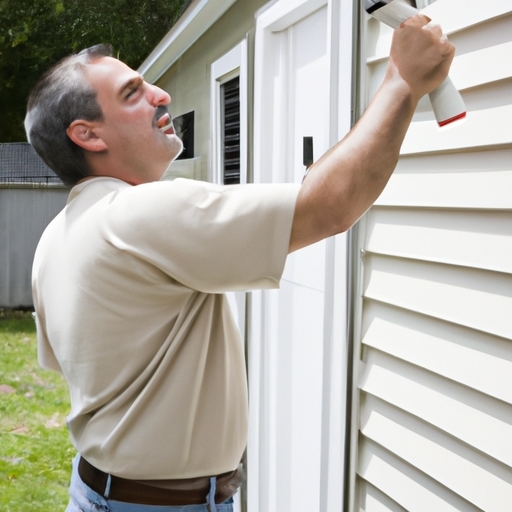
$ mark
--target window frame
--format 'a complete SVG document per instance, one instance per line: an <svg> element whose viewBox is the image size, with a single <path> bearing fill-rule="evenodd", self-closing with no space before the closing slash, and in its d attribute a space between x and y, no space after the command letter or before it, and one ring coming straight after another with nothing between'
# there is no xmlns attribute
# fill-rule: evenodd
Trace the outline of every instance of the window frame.
<svg viewBox="0 0 512 512"><path fill-rule="evenodd" d="M240 184L247 184L247 172L248 164L247 160L248 128L247 88L248 68L247 42L245 38L236 46L217 60L211 66L211 153L209 175L210 180L215 183L223 184L224 180L222 167L223 157L223 130L222 95L221 86L232 79L238 76L240 81Z"/></svg>

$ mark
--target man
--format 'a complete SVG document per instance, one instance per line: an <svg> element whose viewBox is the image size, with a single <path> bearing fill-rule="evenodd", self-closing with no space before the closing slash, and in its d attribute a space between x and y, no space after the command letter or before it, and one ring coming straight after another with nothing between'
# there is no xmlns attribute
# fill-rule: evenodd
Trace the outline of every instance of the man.
<svg viewBox="0 0 512 512"><path fill-rule="evenodd" d="M111 56L101 45L65 59L43 77L30 96L25 124L29 140L42 157L66 183L74 185L66 207L44 232L34 259L33 284L41 365L62 372L69 384L72 408L68 421L71 437L80 455L75 459L68 510L152 511L231 511L232 496L243 478L238 466L245 448L247 424L247 396L244 362L240 340L223 291L278 287L287 254L350 228L382 192L396 164L401 144L419 99L443 82L455 51L437 26L427 25L429 19L420 15L408 20L395 32L386 77L374 100L354 129L314 165L301 186L295 184L224 187L188 180L158 181L182 147L171 126L159 129L166 121L161 109L170 103L169 95Z"/></svg>

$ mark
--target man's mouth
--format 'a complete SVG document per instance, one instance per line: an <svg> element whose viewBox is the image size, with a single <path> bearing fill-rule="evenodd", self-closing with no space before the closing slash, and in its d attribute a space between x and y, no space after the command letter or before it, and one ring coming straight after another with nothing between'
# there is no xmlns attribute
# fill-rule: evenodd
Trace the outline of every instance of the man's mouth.
<svg viewBox="0 0 512 512"><path fill-rule="evenodd" d="M171 134L175 134L172 118L166 106L162 105L157 107L155 116L156 120L156 125L159 130L168 135Z"/></svg>

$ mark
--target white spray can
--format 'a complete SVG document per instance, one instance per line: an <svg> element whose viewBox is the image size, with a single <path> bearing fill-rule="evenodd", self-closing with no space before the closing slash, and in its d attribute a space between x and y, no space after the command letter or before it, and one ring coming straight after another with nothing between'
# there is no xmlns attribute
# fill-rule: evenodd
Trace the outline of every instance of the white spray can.
<svg viewBox="0 0 512 512"><path fill-rule="evenodd" d="M466 117L466 108L463 100L460 94L448 76L429 96L436 119L440 127L448 125L455 121L462 119ZM383 23L390 26L395 29L399 27L405 20L419 13L419 11L403 0L365 0L365 8L368 13Z"/></svg>

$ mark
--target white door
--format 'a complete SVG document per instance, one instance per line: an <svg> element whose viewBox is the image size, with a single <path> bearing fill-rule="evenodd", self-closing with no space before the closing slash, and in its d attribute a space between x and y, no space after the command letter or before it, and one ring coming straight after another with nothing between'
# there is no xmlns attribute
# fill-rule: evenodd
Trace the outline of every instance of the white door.
<svg viewBox="0 0 512 512"><path fill-rule="evenodd" d="M248 453L248 512L289 512L340 511L343 487L342 484L344 413L344 382L346 313L346 236L316 244L289 256L280 290L252 293L249 326L250 435ZM350 118L348 108L342 122L338 117L339 75L339 38L332 44L331 33L339 31L339 4L334 8L325 0L282 0L260 15L256 24L254 135L254 182L301 182L305 169L303 162L303 137L313 137L314 155L316 159L329 148L341 125L346 129ZM350 82L350 72L343 76Z"/></svg>

